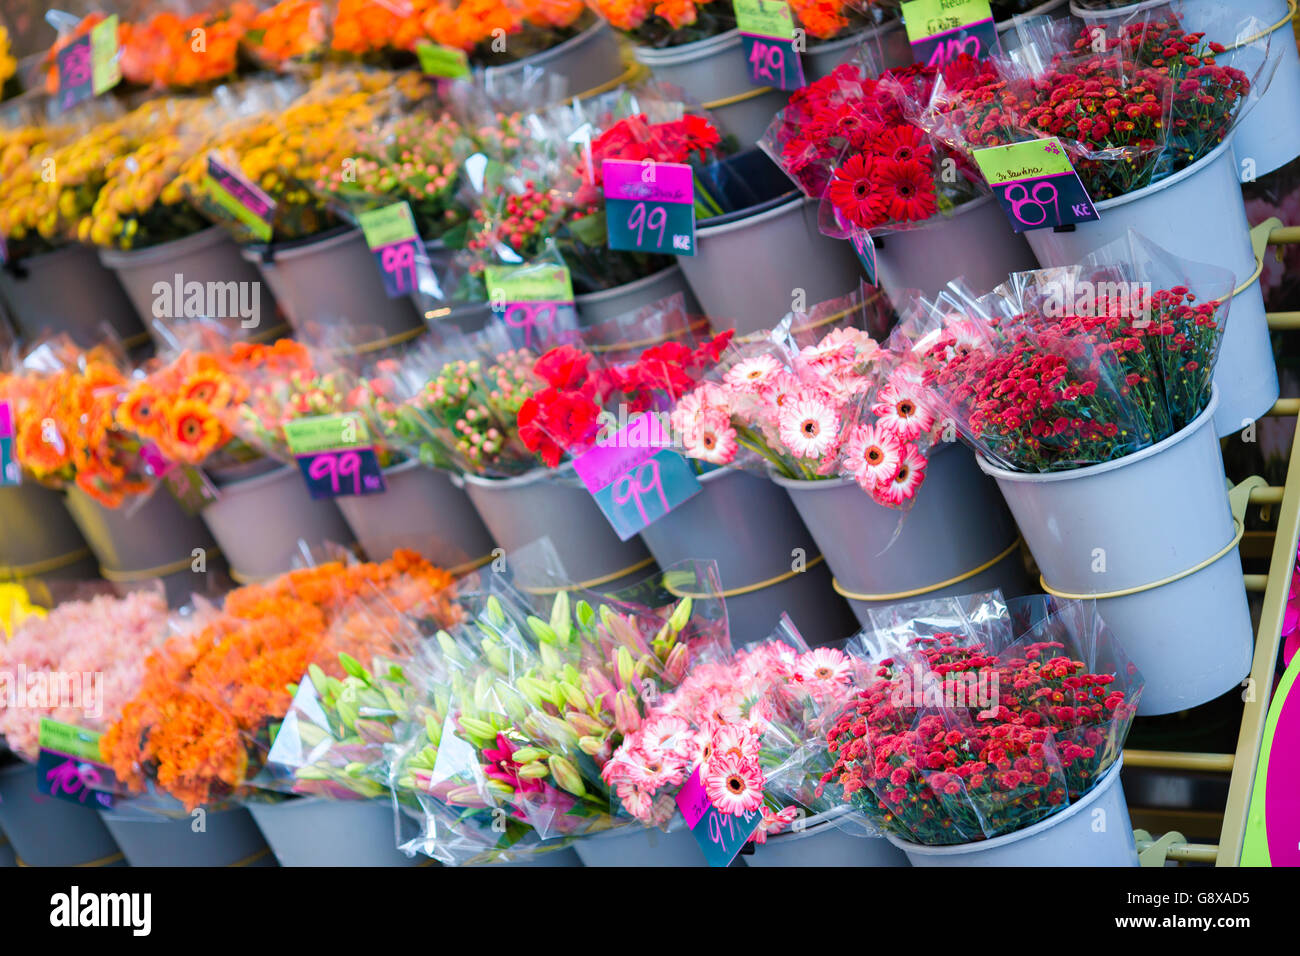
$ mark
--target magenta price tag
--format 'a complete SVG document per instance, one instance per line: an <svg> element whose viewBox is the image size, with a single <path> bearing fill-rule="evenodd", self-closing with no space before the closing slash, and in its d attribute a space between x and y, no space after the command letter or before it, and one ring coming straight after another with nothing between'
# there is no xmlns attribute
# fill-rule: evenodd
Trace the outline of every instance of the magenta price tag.
<svg viewBox="0 0 1300 956"><path fill-rule="evenodd" d="M14 455L13 450L14 431L11 407L8 401L0 402L0 486L9 486L21 484L21 468Z"/></svg>
<svg viewBox="0 0 1300 956"><path fill-rule="evenodd" d="M606 199L660 202L694 205L694 180L691 167L685 164L613 159L605 159L602 166Z"/></svg>
<svg viewBox="0 0 1300 956"><path fill-rule="evenodd" d="M609 248L618 250L694 256L695 234L694 179L690 165L628 160L606 159L603 163L606 219Z"/></svg>
<svg viewBox="0 0 1300 956"><path fill-rule="evenodd" d="M657 454L660 450L672 447L672 442L658 415L646 414L634 417L613 434L599 441L597 445L574 460L575 469L589 492L594 495Z"/></svg>

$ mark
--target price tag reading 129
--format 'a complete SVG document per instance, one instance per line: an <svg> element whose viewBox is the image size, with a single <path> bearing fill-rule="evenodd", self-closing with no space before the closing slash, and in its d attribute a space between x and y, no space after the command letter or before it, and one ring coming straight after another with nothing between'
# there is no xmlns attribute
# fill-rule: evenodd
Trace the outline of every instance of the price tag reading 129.
<svg viewBox="0 0 1300 956"><path fill-rule="evenodd" d="M385 484L373 445L369 443L368 431L362 418L354 413L303 418L286 423L284 429L290 452L295 455L311 496L315 500L345 496L365 495L385 492Z"/></svg>
<svg viewBox="0 0 1300 956"><path fill-rule="evenodd" d="M1058 139L1047 138L971 151L972 157L997 196L1015 232L1051 227L1099 219L1099 215Z"/></svg>
<svg viewBox="0 0 1300 956"><path fill-rule="evenodd" d="M787 0L734 0L734 9L744 48L750 81L756 85L765 85L788 91L804 87L806 83L796 42L793 18Z"/></svg>
<svg viewBox="0 0 1300 956"><path fill-rule="evenodd" d="M695 243L694 180L690 165L645 161L606 159L602 164L609 249L693 256Z"/></svg>
<svg viewBox="0 0 1300 956"><path fill-rule="evenodd" d="M902 4L901 11L915 62L931 67L941 67L966 53L978 59L986 59L999 50L998 36L989 0L911 0Z"/></svg>

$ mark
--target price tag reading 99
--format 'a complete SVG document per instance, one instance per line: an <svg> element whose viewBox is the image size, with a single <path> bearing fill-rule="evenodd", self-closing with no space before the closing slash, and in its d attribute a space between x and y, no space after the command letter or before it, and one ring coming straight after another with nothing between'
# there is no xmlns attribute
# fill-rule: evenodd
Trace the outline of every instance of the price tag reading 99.
<svg viewBox="0 0 1300 956"><path fill-rule="evenodd" d="M972 157L997 196L1015 232L1058 226L1099 219L1097 211L1059 141L1052 137L972 151Z"/></svg>
<svg viewBox="0 0 1300 956"><path fill-rule="evenodd" d="M694 179L690 166L683 164L608 159L603 162L603 170L608 240L610 249L694 256L695 223L694 206Z"/></svg>
<svg viewBox="0 0 1300 956"><path fill-rule="evenodd" d="M386 488L375 449L370 443L364 420L352 413L298 419L285 424L284 429L290 452L295 455L312 500L383 493Z"/></svg>
<svg viewBox="0 0 1300 956"><path fill-rule="evenodd" d="M419 255L419 238L413 215L407 202L400 202L361 214L358 219L367 243L378 263L387 296L391 298L402 298L415 292L419 286L417 262Z"/></svg>

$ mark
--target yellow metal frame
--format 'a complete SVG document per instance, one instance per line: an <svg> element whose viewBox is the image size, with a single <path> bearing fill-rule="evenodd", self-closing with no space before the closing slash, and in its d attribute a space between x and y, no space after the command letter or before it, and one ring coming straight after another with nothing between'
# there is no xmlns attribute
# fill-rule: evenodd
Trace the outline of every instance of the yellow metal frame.
<svg viewBox="0 0 1300 956"><path fill-rule="evenodd" d="M1240 730L1235 753L1221 754L1125 750L1125 766L1231 775L1219 844L1190 844L1178 832L1169 832L1156 839L1144 830L1135 831L1142 866L1162 866L1166 861L1212 863L1218 866L1239 866L1251 794L1261 750L1275 668L1282 642L1281 631L1300 535L1300 398L1280 398L1267 415L1296 419L1285 485L1252 489L1249 503L1269 509L1277 508L1277 529L1260 533L1273 538L1268 574L1244 574L1247 591L1263 592L1263 603L1251 671ZM1300 244L1300 226L1282 226L1280 220L1271 219L1251 231L1261 263L1267 245ZM1275 331L1300 330L1300 312L1268 313L1269 328Z"/></svg>

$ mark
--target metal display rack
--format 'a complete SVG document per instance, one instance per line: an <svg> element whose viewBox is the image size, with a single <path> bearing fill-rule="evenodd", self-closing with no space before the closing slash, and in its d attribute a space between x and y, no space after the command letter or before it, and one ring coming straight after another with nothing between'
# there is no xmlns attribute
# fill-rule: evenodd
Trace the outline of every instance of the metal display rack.
<svg viewBox="0 0 1300 956"><path fill-rule="evenodd" d="M1218 844L1190 842L1175 828L1156 838L1142 828L1135 831L1142 866L1162 866L1169 862L1239 866L1245 837L1251 794L1260 755L1276 665L1282 642L1281 630L1300 538L1300 398L1280 398L1267 415L1295 419L1285 481L1282 486L1263 486L1251 490L1249 501L1269 517L1276 508L1276 528L1251 534L1261 545L1272 539L1267 574L1244 574L1246 591L1263 595L1253 661L1249 677L1235 753L1196 753L1175 751L1125 750L1125 767L1169 771L1190 775L1228 775L1229 781ZM1258 262L1271 252L1265 247L1300 243L1300 226L1283 226L1278 219L1271 219L1251 230ZM1268 313L1269 328L1274 331L1300 331L1300 311ZM1162 816L1176 825L1178 810Z"/></svg>

